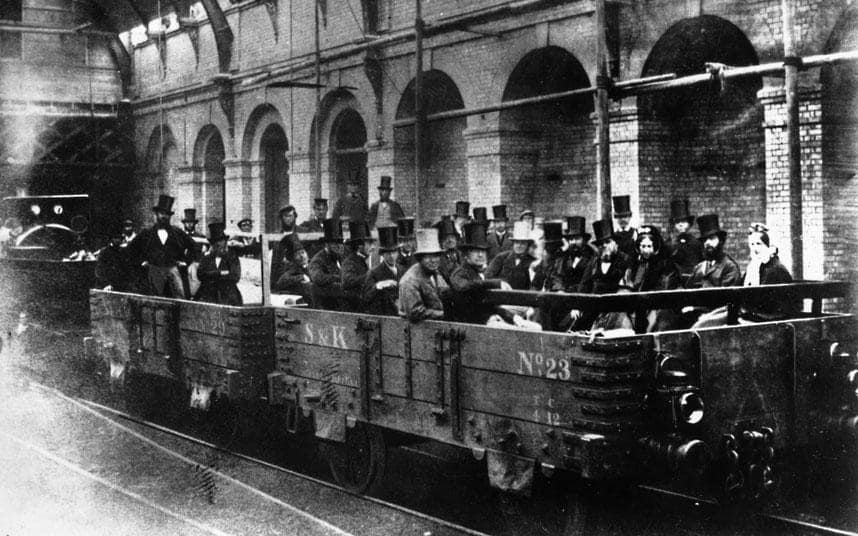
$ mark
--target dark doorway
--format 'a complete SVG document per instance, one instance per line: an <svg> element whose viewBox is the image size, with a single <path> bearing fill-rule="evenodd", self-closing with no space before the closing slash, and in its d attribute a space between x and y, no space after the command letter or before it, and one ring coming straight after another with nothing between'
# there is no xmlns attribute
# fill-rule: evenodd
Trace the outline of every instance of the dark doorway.
<svg viewBox="0 0 858 536"><path fill-rule="evenodd" d="M353 109L349 108L342 111L335 119L332 127L331 154L331 162L335 188L332 197L336 199L342 198L347 193L346 186L349 179L357 178L360 185L359 191L365 199L369 199L368 192L367 154L365 148L367 137L365 123L359 114Z"/></svg>
<svg viewBox="0 0 858 536"><path fill-rule="evenodd" d="M278 232L280 228L278 217L279 209L289 203L289 163L287 158L288 146L288 140L282 128L276 124L271 124L264 130L260 143L260 153L262 161L262 179L265 190L265 223L267 232Z"/></svg>

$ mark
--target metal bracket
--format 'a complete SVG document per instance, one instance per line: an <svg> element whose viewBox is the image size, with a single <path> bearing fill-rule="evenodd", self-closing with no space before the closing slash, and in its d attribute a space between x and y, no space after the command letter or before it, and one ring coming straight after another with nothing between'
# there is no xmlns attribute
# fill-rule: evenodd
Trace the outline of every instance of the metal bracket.
<svg viewBox="0 0 858 536"><path fill-rule="evenodd" d="M404 333L403 351L405 362L405 383L406 397L409 399L413 398L413 365L411 341L411 322L405 322Z"/></svg>
<svg viewBox="0 0 858 536"><path fill-rule="evenodd" d="M448 336L448 332L444 330L439 330L435 332L435 345L434 349L435 353L436 379L436 386L437 406L432 408L432 413L436 416L436 424L440 424L447 419L447 412L445 406L445 389L444 366L444 351L445 353L444 342Z"/></svg>
<svg viewBox="0 0 858 536"><path fill-rule="evenodd" d="M384 401L382 360L381 349L378 336L380 325L377 321L373 321L359 318L355 329L362 337L362 341L360 369L361 393L362 397L361 416L365 421L370 419L370 402L380 403Z"/></svg>

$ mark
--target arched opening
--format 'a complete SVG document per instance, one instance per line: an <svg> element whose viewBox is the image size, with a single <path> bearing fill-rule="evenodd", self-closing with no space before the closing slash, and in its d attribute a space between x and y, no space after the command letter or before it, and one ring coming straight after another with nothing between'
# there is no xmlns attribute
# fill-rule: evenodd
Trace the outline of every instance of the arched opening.
<svg viewBox="0 0 858 536"><path fill-rule="evenodd" d="M534 105L502 110L499 117L501 157L501 176L503 197L513 212L527 208L547 217L558 217L569 214L584 214L590 216L595 207L595 153L593 147L595 128L591 117L594 107L592 96L586 95ZM521 59L509 77L502 99L508 101L570 90L590 86L588 76L579 61L570 53L560 47L544 47L530 52Z"/></svg>
<svg viewBox="0 0 858 536"><path fill-rule="evenodd" d="M341 198L347 193L346 186L350 179L356 178L359 183L359 191L365 199L369 199L368 195L369 191L367 167L367 155L365 147L367 136L366 128L363 120L359 113L351 108L347 108L338 114L334 120L331 132L331 170L333 178L332 198Z"/></svg>
<svg viewBox="0 0 858 536"><path fill-rule="evenodd" d="M694 213L719 213L721 226L729 233L728 251L737 256L747 255L746 249L737 245L750 221L766 221L765 144L762 109L756 94L762 86L762 79L758 76L729 81L723 84L699 85L638 97L640 120L639 156L640 182L640 216L643 221L666 227L670 197L689 197ZM711 15L681 20L673 25L655 44L644 65L642 76L672 73L678 76L703 73L707 61L736 66L758 64L758 58L753 47L741 30L728 21Z"/></svg>
<svg viewBox="0 0 858 536"><path fill-rule="evenodd" d="M826 65L821 69L822 145L823 216L824 272L826 278L848 280L854 280L858 275L858 233L854 225L845 223L858 220L858 93L855 89L858 85L858 65L850 62L834 65ZM850 8L839 20L827 44L825 52L830 53L858 49L858 8Z"/></svg>
<svg viewBox="0 0 858 536"><path fill-rule="evenodd" d="M421 214L416 215L418 222L436 221L445 213L449 213L454 202L458 199L466 199L468 190L467 161L466 147L463 133L467 125L466 117L428 122L423 132L422 182L419 186ZM396 183L396 197L407 215L414 212L415 198L415 148L414 127L396 128L394 138L394 168ZM423 73L424 108L427 115L444 111L464 108L464 102L456 85L449 76L437 69ZM404 91L396 112L397 119L414 117L415 109L414 80L412 80Z"/></svg>
<svg viewBox="0 0 858 536"><path fill-rule="evenodd" d="M277 219L278 209L289 203L289 165L287 154L289 149L286 134L278 124L269 124L263 132L260 141L261 178L265 189L265 211L266 231L271 232L276 232L280 230L280 225Z"/></svg>
<svg viewBox="0 0 858 536"><path fill-rule="evenodd" d="M225 221L226 212L225 183L225 170L223 162L225 158L225 151L222 137L218 129L213 125L208 125L201 130L197 140L194 153L194 164L197 181L194 188L195 199L194 204L205 222Z"/></svg>

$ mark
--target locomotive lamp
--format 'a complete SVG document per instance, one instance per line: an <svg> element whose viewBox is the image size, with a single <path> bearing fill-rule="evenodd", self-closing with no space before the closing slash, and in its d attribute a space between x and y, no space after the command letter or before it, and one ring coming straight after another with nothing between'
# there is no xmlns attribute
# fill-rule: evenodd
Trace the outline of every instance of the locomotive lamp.
<svg viewBox="0 0 858 536"><path fill-rule="evenodd" d="M697 425L703 420L705 413L705 405L686 362L675 357L659 353L656 357L657 367L655 390L647 397L648 407L657 421L668 426L672 432L684 427Z"/></svg>

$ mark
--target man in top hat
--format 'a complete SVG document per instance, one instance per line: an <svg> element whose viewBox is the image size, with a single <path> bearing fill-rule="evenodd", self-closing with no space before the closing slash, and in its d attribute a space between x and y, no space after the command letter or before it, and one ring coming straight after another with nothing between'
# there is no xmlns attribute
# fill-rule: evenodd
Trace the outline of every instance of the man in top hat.
<svg viewBox="0 0 858 536"><path fill-rule="evenodd" d="M342 280L340 260L342 256L343 242L341 220L334 218L323 221L323 249L316 254L310 261L308 269L313 288L313 301L315 306L323 309L340 310L342 306Z"/></svg>
<svg viewBox="0 0 858 536"><path fill-rule="evenodd" d="M270 285L272 290L274 290L274 286L284 271L284 263L290 256L288 252L304 248L298 235L298 227L296 223L297 217L297 212L294 206L289 205L281 208L278 214L281 224L283 235L280 240L274 247L272 251L270 274Z"/></svg>
<svg viewBox="0 0 858 536"><path fill-rule="evenodd" d="M367 202L359 192L360 185L357 177L350 177L347 181L347 191L346 195L340 198L335 204L332 216L333 219L355 221L366 221L368 212Z"/></svg>
<svg viewBox="0 0 858 536"><path fill-rule="evenodd" d="M434 226L438 229L437 239L444 253L441 260L439 271L449 286L450 285L452 273L462 264L462 258L458 249L459 241L459 235L456 229L453 221L449 218L443 218Z"/></svg>
<svg viewBox="0 0 858 536"><path fill-rule="evenodd" d="M437 240L437 233L435 229L419 229L416 235L416 248L414 254L417 258L417 263L411 266L402 276L399 282L399 315L413 322L417 322L425 319L434 320L443 320L445 316L445 307L444 303L449 293L449 287L438 272L442 253Z"/></svg>
<svg viewBox="0 0 858 536"><path fill-rule="evenodd" d="M121 247L127 247L130 242L138 235L135 231L135 225L133 220L129 218L124 218L121 223L122 227L122 240Z"/></svg>
<svg viewBox="0 0 858 536"><path fill-rule="evenodd" d="M95 271L96 288L121 292L129 292L131 288L132 267L127 252L127 247L123 247L123 230L122 226L116 226L110 236L108 244L96 253L97 260Z"/></svg>
<svg viewBox="0 0 858 536"><path fill-rule="evenodd" d="M299 243L295 244L290 242L284 251L283 270L277 281L273 282L272 290L281 293L301 296L304 301L313 306L312 297L312 285L309 274L309 259L306 249Z"/></svg>
<svg viewBox="0 0 858 536"><path fill-rule="evenodd" d="M367 222L371 228L395 225L398 220L404 217L404 213L399 203L390 198L392 190L392 177L388 176L381 176L378 188L379 196L379 200L374 202L370 207L369 214Z"/></svg>
<svg viewBox="0 0 858 536"><path fill-rule="evenodd" d="M455 211L453 215L453 221L456 232L459 237L463 236L463 226L470 221L469 210L470 212L470 203L466 201L457 201L455 205Z"/></svg>
<svg viewBox="0 0 858 536"><path fill-rule="evenodd" d="M237 224L238 229L243 234L230 237L227 243L228 248L238 256L251 257L258 257L261 251L261 246L257 238L253 233L253 220L249 218L243 218Z"/></svg>
<svg viewBox="0 0 858 536"><path fill-rule="evenodd" d="M566 220L566 231L563 237L565 249L560 257L551 290L570 292L577 292L587 266L596 252L589 243L591 235L586 232L586 219L581 216L568 216Z"/></svg>
<svg viewBox="0 0 858 536"><path fill-rule="evenodd" d="M397 264L399 268L403 273L417 262L414 252L416 248L416 242L414 228L414 218L401 218L396 222L398 238L400 242L399 250L399 254L397 258Z"/></svg>
<svg viewBox="0 0 858 536"><path fill-rule="evenodd" d="M196 246L193 240L181 229L170 224L174 198L162 194L153 210L155 220L153 226L142 230L128 246L129 256L133 264L143 266L146 270L150 293L154 295L186 299L188 295L186 286L179 270L180 267L185 268L197 258Z"/></svg>
<svg viewBox="0 0 858 536"><path fill-rule="evenodd" d="M536 259L527 253L532 241L531 233L527 228L527 222L515 222L513 235L509 241L512 245L512 249L501 252L491 260L484 276L490 279L499 278L507 282L514 290L531 290L530 266ZM487 241L491 245L491 237Z"/></svg>
<svg viewBox="0 0 858 536"><path fill-rule="evenodd" d="M355 312L361 311L363 285L369 269L369 248L373 241L368 224L362 221L348 221L350 237L346 242L348 250L341 267L342 287L346 306L348 310Z"/></svg>
<svg viewBox="0 0 858 536"><path fill-rule="evenodd" d="M519 221L523 221L527 222L531 230L534 228L535 217L535 213L529 209L525 209L520 213L519 217Z"/></svg>
<svg viewBox="0 0 858 536"><path fill-rule="evenodd" d="M378 227L379 245L379 250L382 260L379 264L370 270L365 279L363 287L363 297L364 309L367 313L388 316L398 316L398 283L403 273L396 264L399 255L398 228L394 226Z"/></svg>
<svg viewBox="0 0 858 536"><path fill-rule="evenodd" d="M695 218L689 212L689 203L687 199L673 199L670 203L670 215L669 222L673 229L671 241L667 246L672 262L678 267L682 280L687 280L696 266L703 258L703 245L691 231Z"/></svg>
<svg viewBox="0 0 858 536"><path fill-rule="evenodd" d="M225 224L221 222L209 223L209 241L211 245L210 251L201 259L197 273L201 284L196 295L198 301L225 305L240 306L243 302L242 297L237 285L241 275L240 261L237 255L229 251L227 244L229 237L224 233Z"/></svg>
<svg viewBox="0 0 858 536"><path fill-rule="evenodd" d="M508 235L508 224L507 209L506 205L493 205L492 229L488 237L489 248L488 257L490 262L500 253L504 251L508 251L512 249L512 241Z"/></svg>
<svg viewBox="0 0 858 536"><path fill-rule="evenodd" d="M707 214L697 218L697 223L703 245L704 260L697 264L685 284L685 288L703 288L733 286L740 284L742 278L739 266L724 250L727 233L720 228L717 214Z"/></svg>
<svg viewBox="0 0 858 536"><path fill-rule="evenodd" d="M613 215L616 222L616 227L613 238L617 244L619 251L625 254L629 258L636 256L635 242L637 235L637 230L630 225L630 221L632 214L630 206L630 196L624 195L622 196L615 196L612 198L613 210Z"/></svg>
<svg viewBox="0 0 858 536"><path fill-rule="evenodd" d="M556 221L543 222L543 229L534 229L531 233L537 246L533 249L536 253L537 260L531 266L531 290L547 292L554 290L552 286L556 278L560 258L562 254L563 239L562 222Z"/></svg>
<svg viewBox="0 0 858 536"><path fill-rule="evenodd" d="M327 199L323 198L315 198L313 206L313 216L299 225L299 232L308 233L319 233L323 232L323 221L327 219L328 205Z"/></svg>
<svg viewBox="0 0 858 536"><path fill-rule="evenodd" d="M492 315L498 314L508 322L513 323L513 315L505 309L491 304L482 304L487 289L496 289L511 290L510 284L498 278L489 279L484 275L488 245L486 238L486 223L480 222L473 222L465 225L463 240L460 246L464 258L461 266L455 270L451 276L451 286L453 293L454 304L452 315L456 320L469 323L485 324Z"/></svg>

